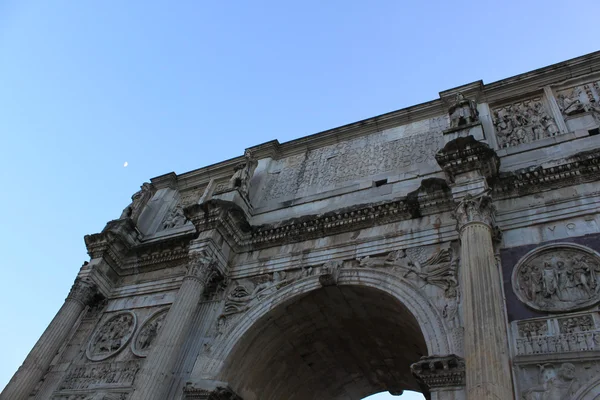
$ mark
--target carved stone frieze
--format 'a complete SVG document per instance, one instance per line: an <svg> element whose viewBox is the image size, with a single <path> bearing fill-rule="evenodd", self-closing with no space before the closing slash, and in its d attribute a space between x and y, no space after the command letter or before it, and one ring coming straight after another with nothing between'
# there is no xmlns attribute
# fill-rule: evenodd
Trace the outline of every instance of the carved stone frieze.
<svg viewBox="0 0 600 400"><path fill-rule="evenodd" d="M56 396L52 397L52 400L126 400L130 397L130 393L106 392L100 392L94 391L94 394L60 394Z"/></svg>
<svg viewBox="0 0 600 400"><path fill-rule="evenodd" d="M79 302L85 306L90 305L98 294L97 286L92 282L88 280L80 278L76 278L76 279L66 299L71 299L75 300Z"/></svg>
<svg viewBox="0 0 600 400"><path fill-rule="evenodd" d="M158 334L162 327L168 312L169 308L164 308L152 314L142 325L135 337L132 343L132 349L133 353L140 357L146 357L150 350Z"/></svg>
<svg viewBox="0 0 600 400"><path fill-rule="evenodd" d="M413 167L423 163L432 158L437 150L443 146L443 130L447 128L447 117L438 117L425 121L421 121L406 129L406 134L400 138L389 140L389 132L379 132L371 134L368 139L360 138L343 141L330 146L315 148L303 154L295 155L286 158L284 166L272 168L268 173L264 188L263 202L269 202L303 193L308 189L320 190L360 178Z"/></svg>
<svg viewBox="0 0 600 400"><path fill-rule="evenodd" d="M96 363L89 365L71 367L67 372L64 379L58 387L58 391L73 390L102 389L131 387L134 381L136 375L140 367L139 361L132 361L105 363Z"/></svg>
<svg viewBox="0 0 600 400"><path fill-rule="evenodd" d="M600 81L592 81L587 83L568 88L562 89L557 92L556 100L561 111L564 116L567 117L587 112L591 113L596 121L600 121Z"/></svg>
<svg viewBox="0 0 600 400"><path fill-rule="evenodd" d="M115 314L110 316L102 322L101 322L89 341L86 351L86 356L93 361L100 361L108 358L116 354L126 346L131 338L135 330L137 321L135 314L131 312L127 311Z"/></svg>
<svg viewBox="0 0 600 400"><path fill-rule="evenodd" d="M480 223L493 227L495 209L491 197L486 194L488 193L484 193L477 196L473 196L468 193L458 205L455 210L454 216L457 221L459 231L463 229L468 223Z"/></svg>
<svg viewBox="0 0 600 400"><path fill-rule="evenodd" d="M456 387L461 387L465 385L465 361L460 357L452 354L445 356L422 356L420 361L411 365L411 371L414 376L426 385L431 390L437 390Z"/></svg>
<svg viewBox="0 0 600 400"><path fill-rule="evenodd" d="M205 389L197 388L190 384L188 384L183 388L184 396L184 400L242 400L233 390L228 387L223 387L219 386L213 390L209 390Z"/></svg>
<svg viewBox="0 0 600 400"><path fill-rule="evenodd" d="M530 142L557 135L559 131L557 124L546 107L542 97L538 96L493 108L494 124L499 147L510 147Z"/></svg>
<svg viewBox="0 0 600 400"><path fill-rule="evenodd" d="M600 301L600 255L586 247L568 243L562 243L540 247L525 255L514 268L512 275L512 286L519 299L533 309L552 312L558 312L571 311L592 306Z"/></svg>
<svg viewBox="0 0 600 400"><path fill-rule="evenodd" d="M562 317L528 320L517 322L517 334L514 338L516 356L555 354L596 351L600 351L600 330L597 326L593 314L580 314Z"/></svg>

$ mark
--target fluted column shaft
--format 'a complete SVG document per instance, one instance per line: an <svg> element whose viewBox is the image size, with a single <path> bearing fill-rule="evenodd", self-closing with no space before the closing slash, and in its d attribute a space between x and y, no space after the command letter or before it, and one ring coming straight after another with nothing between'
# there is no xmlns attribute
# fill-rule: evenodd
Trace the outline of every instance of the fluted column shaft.
<svg viewBox="0 0 600 400"><path fill-rule="evenodd" d="M88 282L77 279L74 284L69 295L60 309L28 355L22 365L0 395L0 400L26 400L37 384L47 371L52 361L72 330L79 317L96 292L95 286Z"/></svg>
<svg viewBox="0 0 600 400"><path fill-rule="evenodd" d="M465 332L465 341L466 385L467 399L472 400L496 399L501 400L513 399L513 394L509 364L508 343L505 320L500 275L495 261L492 234L492 222L494 210L489 197L485 196L474 197L468 196L459 205L456 213L461 243L461 285L463 289L463 304Z"/></svg>
<svg viewBox="0 0 600 400"><path fill-rule="evenodd" d="M216 270L213 260L205 254L200 254L192 257L188 266L188 271L177 294L176 298L168 312L161 329L145 362L136 379L135 385L136 389L130 400L162 400L166 398L175 365L181 349L185 341L194 315L206 287Z"/></svg>

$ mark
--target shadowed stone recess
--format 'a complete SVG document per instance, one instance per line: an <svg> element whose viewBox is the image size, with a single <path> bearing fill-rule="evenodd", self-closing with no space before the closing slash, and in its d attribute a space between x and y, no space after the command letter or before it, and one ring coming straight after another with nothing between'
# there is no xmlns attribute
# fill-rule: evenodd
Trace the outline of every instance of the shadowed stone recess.
<svg viewBox="0 0 600 400"><path fill-rule="evenodd" d="M410 365L426 353L426 346L416 320L401 303L384 293L369 288L332 286L317 290L290 304L281 305L257 322L236 347L228 359L225 374L229 382L244 399L274 400L279 399L361 399L366 396L381 391L421 390L410 372Z"/></svg>

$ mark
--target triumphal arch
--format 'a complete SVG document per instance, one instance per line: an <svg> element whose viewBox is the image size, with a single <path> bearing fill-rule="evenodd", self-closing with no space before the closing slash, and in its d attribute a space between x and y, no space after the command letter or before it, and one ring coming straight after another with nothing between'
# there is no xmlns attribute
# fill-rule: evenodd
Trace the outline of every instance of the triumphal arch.
<svg viewBox="0 0 600 400"><path fill-rule="evenodd" d="M144 183L120 217L109 222L101 232L84 237L90 259L82 267L64 304L1 395L0 399L106 400L222 399L251 400L351 400L382 391L418 390L430 399L447 399L600 400L600 52L493 83L476 82L440 93L438 99L282 144L274 141L251 147L237 158L178 175L172 172Z"/></svg>

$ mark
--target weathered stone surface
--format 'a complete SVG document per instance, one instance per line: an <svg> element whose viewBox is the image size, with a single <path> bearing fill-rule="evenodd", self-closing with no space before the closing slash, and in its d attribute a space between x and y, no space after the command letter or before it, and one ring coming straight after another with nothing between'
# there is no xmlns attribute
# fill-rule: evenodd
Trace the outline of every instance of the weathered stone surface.
<svg viewBox="0 0 600 400"><path fill-rule="evenodd" d="M109 222L101 232L84 237L90 260L84 264L62 308L0 396L0 400L55 399L182 400L186 399L237 400L355 400L379 391L419 390L433 400L498 399L597 399L600 394L600 255L600 147L599 76L600 52L487 85L480 81L442 92L439 99L283 144L274 141L248 148L241 157L178 175L170 172L144 183L120 218Z"/></svg>

